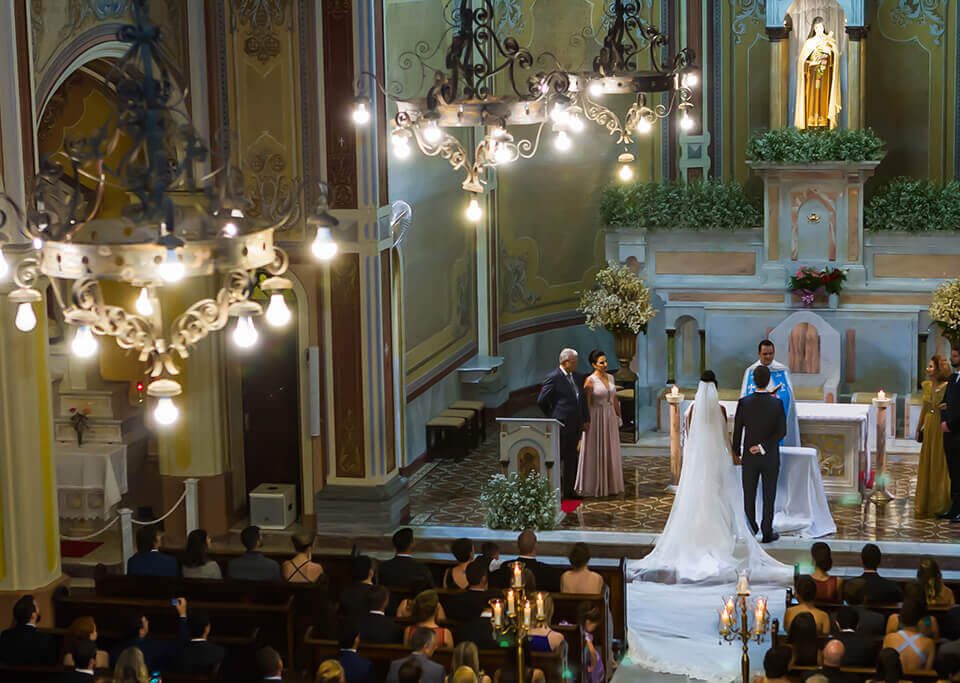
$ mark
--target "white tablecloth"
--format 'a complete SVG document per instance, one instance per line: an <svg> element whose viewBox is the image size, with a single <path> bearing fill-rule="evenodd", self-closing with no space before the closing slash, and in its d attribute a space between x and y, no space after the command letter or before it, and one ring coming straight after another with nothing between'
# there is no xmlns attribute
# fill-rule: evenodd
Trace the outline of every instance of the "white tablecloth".
<svg viewBox="0 0 960 683"><path fill-rule="evenodd" d="M59 442L56 446L57 484L61 518L106 519L123 494L127 492L127 480L126 445L90 443L80 447Z"/></svg>
<svg viewBox="0 0 960 683"><path fill-rule="evenodd" d="M781 465L778 480L775 507L774 530L780 533L796 534L803 538L816 538L836 533L836 526L829 509L819 465L819 456L815 448L782 447L781 452ZM756 521L762 519L762 485L758 488Z"/></svg>

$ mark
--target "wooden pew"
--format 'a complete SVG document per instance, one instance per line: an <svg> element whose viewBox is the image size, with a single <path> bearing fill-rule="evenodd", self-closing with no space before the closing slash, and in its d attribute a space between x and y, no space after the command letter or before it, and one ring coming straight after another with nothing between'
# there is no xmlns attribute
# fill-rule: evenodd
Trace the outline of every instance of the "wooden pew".
<svg viewBox="0 0 960 683"><path fill-rule="evenodd" d="M14 683L60 683L65 673L72 671L73 667L59 665L41 666L13 666L0 663L0 681ZM96 669L95 674L95 680L112 680L112 672L108 669Z"/></svg>
<svg viewBox="0 0 960 683"><path fill-rule="evenodd" d="M917 670L903 672L904 680L914 681L916 683L935 683L938 679L936 672L933 670ZM876 680L877 673L875 668L850 667L841 667L840 671L857 676L861 680ZM803 678L811 673L816 671L819 667L813 666L791 666L788 673L788 677L795 680L803 680Z"/></svg>

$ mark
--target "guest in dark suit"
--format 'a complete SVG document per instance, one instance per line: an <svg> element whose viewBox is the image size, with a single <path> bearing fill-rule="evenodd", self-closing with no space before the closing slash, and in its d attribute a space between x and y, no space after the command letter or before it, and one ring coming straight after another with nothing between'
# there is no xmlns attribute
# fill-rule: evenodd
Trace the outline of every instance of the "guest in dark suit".
<svg viewBox="0 0 960 683"><path fill-rule="evenodd" d="M75 665L75 669L64 674L60 679L62 683L93 683L95 679L94 672L97 653L97 647L95 642L90 640L78 640L74 642L71 652Z"/></svg>
<svg viewBox="0 0 960 683"><path fill-rule="evenodd" d="M149 671L159 671L167 668L180 649L189 639L189 630L187 620L187 600L179 597L175 607L179 616L178 625L178 637L176 642L158 641L149 637L149 620L142 614L138 612L130 614L124 636L110 652L110 662L116 662L121 652L132 647L139 649L143 655L145 663Z"/></svg>
<svg viewBox="0 0 960 683"><path fill-rule="evenodd" d="M345 675L346 683L375 683L375 676L373 663L357 653L358 648L361 641L359 633L355 626L345 622L341 627L339 639L339 651L337 657L343 668Z"/></svg>
<svg viewBox="0 0 960 683"><path fill-rule="evenodd" d="M262 546L262 540L259 526L252 525L245 528L241 533L241 540L246 550L245 554L231 560L228 564L228 578L235 579L261 581L280 581L282 577L279 564L275 561L264 556L259 550Z"/></svg>
<svg viewBox="0 0 960 683"><path fill-rule="evenodd" d="M0 663L16 666L29 666L52 665L57 661L56 643L52 637L37 630L41 615L32 595L25 595L18 599L13 608L14 626L0 633Z"/></svg>
<svg viewBox="0 0 960 683"><path fill-rule="evenodd" d="M458 622L466 622L479 616L489 605L489 601L493 595L488 589L488 560L481 555L467 566L466 575L469 586L467 590L461 593L450 595L445 604L445 611L448 618Z"/></svg>
<svg viewBox="0 0 960 683"><path fill-rule="evenodd" d="M138 552L129 558L127 565L127 574L138 576L178 577L180 573L178 562L173 556L160 552L161 534L158 525L148 525L140 528L137 533L137 544Z"/></svg>
<svg viewBox="0 0 960 683"><path fill-rule="evenodd" d="M756 500L758 484L762 481L762 518L760 526L763 544L779 539L773 528L776 490L780 467L779 441L786 435L786 420L782 402L767 390L770 380L770 372L767 366L759 365L754 370L754 382L758 388L756 392L739 399L735 418L732 448L735 459L742 462L742 473L744 508L749 526L755 534L758 530L756 519Z"/></svg>
<svg viewBox="0 0 960 683"><path fill-rule="evenodd" d="M264 647L257 651L256 656L256 662L261 681L275 680L277 681L282 680L283 668L283 662L281 657L276 650L269 646Z"/></svg>
<svg viewBox="0 0 960 683"><path fill-rule="evenodd" d="M341 617L358 623L371 610L371 599L374 586L373 578L374 574L373 563L370 557L365 555L357 555L353 559L351 570L353 583L341 592L339 603L338 612Z"/></svg>
<svg viewBox="0 0 960 683"><path fill-rule="evenodd" d="M171 667L173 671L181 673L196 674L214 673L218 671L225 654L223 647L207 641L211 628L209 615L204 611L191 609L188 618L188 623L190 639L182 648L174 659Z"/></svg>
<svg viewBox="0 0 960 683"><path fill-rule="evenodd" d="M513 560L503 562L498 570L490 576L490 585L495 588L505 589L510 586L513 568L512 563L516 561L521 562L526 570L530 570L535 577L537 590L552 592L558 592L562 568L541 562L537 558L537 538L534 532L528 529L520 533L517 540L519 555Z"/></svg>
<svg viewBox="0 0 960 683"><path fill-rule="evenodd" d="M943 432L943 445L950 481L951 507L942 517L946 518L955 523L960 523L960 351L951 348L950 361L953 371L948 381L944 396L945 408L941 410L941 428Z"/></svg>
<svg viewBox="0 0 960 683"><path fill-rule="evenodd" d="M422 683L444 683L446 672L443 666L431 660L434 650L434 633L431 629L423 628L416 628L413 633L411 641L412 653L407 657L391 662L387 678L387 683L399 683L399 671L404 664L411 661L416 662L422 669L421 679Z"/></svg>
<svg viewBox="0 0 960 683"><path fill-rule="evenodd" d="M557 420L562 423L559 435L559 449L562 468L561 475L562 495L564 499L578 499L574 489L579 458L578 443L581 433L589 429L589 412L586 397L582 394L586 376L576 372L578 359L577 351L566 347L560 352L559 366L546 376L542 383L537 402L544 415Z"/></svg>
<svg viewBox="0 0 960 683"><path fill-rule="evenodd" d="M396 553L394 557L380 564L378 575L380 584L392 588L403 588L408 590L417 585L434 587L433 577L426 565L414 559L410 553L414 544L414 534L412 529L404 527L395 532L392 538L392 542Z"/></svg>
<svg viewBox="0 0 960 683"><path fill-rule="evenodd" d="M454 643L472 642L481 650L491 650L499 648L500 644L494 639L491 622L492 616L492 609L488 604L478 615L461 623L454 631Z"/></svg>
<svg viewBox="0 0 960 683"><path fill-rule="evenodd" d="M393 618L386 616L386 611L390 598L389 592L384 586L375 586L370 593L370 611L360 619L360 634L361 642L375 644L398 644L402 642L403 634L403 629Z"/></svg>
<svg viewBox="0 0 960 683"><path fill-rule="evenodd" d="M859 619L856 610L849 606L844 606L838 611L836 619L838 630L834 637L844 644L844 651L843 666L852 667L871 667L875 664L879 648L879 643L856 632Z"/></svg>
<svg viewBox="0 0 960 683"><path fill-rule="evenodd" d="M856 578L845 581L842 585L844 601L856 611L858 619L856 629L857 634L868 637L885 636L886 628L886 618L883 614L870 610L863 606L863 595L865 584L863 579Z"/></svg>
<svg viewBox="0 0 960 683"><path fill-rule="evenodd" d="M861 560L864 571L858 579L863 579L863 598L865 604L891 604L901 602L903 597L902 592L898 584L879 575L878 570L882 560L882 553L878 546L872 543L868 543L861 549Z"/></svg>

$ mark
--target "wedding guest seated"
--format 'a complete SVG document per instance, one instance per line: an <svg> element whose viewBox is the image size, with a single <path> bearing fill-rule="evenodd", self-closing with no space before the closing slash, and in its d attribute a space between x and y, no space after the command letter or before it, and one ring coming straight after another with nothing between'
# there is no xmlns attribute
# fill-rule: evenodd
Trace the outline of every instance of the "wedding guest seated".
<svg viewBox="0 0 960 683"><path fill-rule="evenodd" d="M924 590L917 582L911 582L904 585L903 592L903 606L912 601L918 608L921 616L918 621L918 629L920 633L934 640L939 639L939 625L937 619L929 613ZM900 629L901 618L899 613L894 613L887 618L885 634L893 633ZM901 613L904 608L901 606Z"/></svg>
<svg viewBox="0 0 960 683"><path fill-rule="evenodd" d="M822 659L822 665L818 671L814 672L813 676L818 675L824 676L829 683L858 683L859 679L856 675L849 674L841 671L841 667L844 656L844 648L843 643L837 640L829 640L823 648ZM810 676L805 679L810 682Z"/></svg>
<svg viewBox="0 0 960 683"><path fill-rule="evenodd" d="M937 674L938 683L952 683L960 679L960 654L953 652L943 652L943 647L941 647L937 655L934 668Z"/></svg>
<svg viewBox="0 0 960 683"><path fill-rule="evenodd" d="M876 662L876 676L870 680L870 683L905 683L903 675L903 669L900 657L895 649L889 648L885 648L879 652Z"/></svg>
<svg viewBox="0 0 960 683"><path fill-rule="evenodd" d="M956 604L954 592L944 584L938 563L932 558L923 558L919 566L917 574L917 581L924 590L927 604L930 607L950 608Z"/></svg>
<svg viewBox="0 0 960 683"><path fill-rule="evenodd" d="M487 607L494 594L488 590L488 575L486 559L481 556L469 564L466 571L466 576L469 586L467 590L461 593L448 596L445 611L450 619L459 622L465 622L475 618Z"/></svg>
<svg viewBox="0 0 960 683"><path fill-rule="evenodd" d="M865 604L878 604L883 605L899 603L902 599L902 593L897 583L879 575L878 571L882 560L882 554L878 546L872 543L868 543L861 549L861 560L864 572L859 578L864 581L863 600Z"/></svg>
<svg viewBox="0 0 960 683"><path fill-rule="evenodd" d="M156 671L165 669L176 654L178 650L189 638L189 632L187 620L187 600L182 598L177 598L175 608L178 614L178 641L157 641L149 636L149 621L141 612L134 612L129 615L127 621L128 625L120 641L111 652L111 659L116 659L121 652L130 648L136 648L142 653L147 666L150 671Z"/></svg>
<svg viewBox="0 0 960 683"><path fill-rule="evenodd" d="M24 595L17 600L13 608L13 626L0 633L0 663L15 666L41 666L54 664L57 659L56 643L52 636L38 631L40 612L32 595Z"/></svg>
<svg viewBox="0 0 960 683"><path fill-rule="evenodd" d="M346 683L345 675L342 667L339 661L330 659L321 663L316 671L315 678L315 683Z"/></svg>
<svg viewBox="0 0 960 683"><path fill-rule="evenodd" d="M182 567L182 574L184 578L199 579L222 579L222 574L219 564L209 557L209 540L207 532L202 529L195 529L188 534Z"/></svg>
<svg viewBox="0 0 960 683"><path fill-rule="evenodd" d="M419 594L433 589L431 585L424 581L419 581L411 587L412 597L402 599L395 607L395 616L399 619L414 619L414 609L416 598ZM438 620L446 620L445 609L441 603L439 610Z"/></svg>
<svg viewBox="0 0 960 683"><path fill-rule="evenodd" d="M316 583L324 573L322 565L312 561L312 550L315 537L314 533L297 533L292 536L292 542L296 553L294 557L283 562L281 566L281 573L284 580L295 583Z"/></svg>
<svg viewBox="0 0 960 683"><path fill-rule="evenodd" d="M188 614L188 626L190 639L173 659L171 669L176 672L190 674L207 674L217 672L225 655L224 649L219 645L207 641L211 630L210 617L206 611L191 609Z"/></svg>
<svg viewBox="0 0 960 683"><path fill-rule="evenodd" d="M582 666L587 675L586 680L590 683L604 683L606 679L604 662L600 650L595 646L594 639L596 631L600 624L603 615L600 608L587 602L580 604L578 612L578 621L583 635L584 649L582 655Z"/></svg>
<svg viewBox="0 0 960 683"><path fill-rule="evenodd" d="M374 573L373 564L371 558L365 555L358 555L353 558L351 568L352 584L341 591L338 609L339 616L358 622L371 610L371 593L374 587L373 581Z"/></svg>
<svg viewBox="0 0 960 683"><path fill-rule="evenodd" d="M393 534L392 541L395 551L394 557L380 564L378 575L379 583L390 588L400 588L409 589L418 584L423 584L429 587L433 587L433 578L427 566L413 558L410 553L414 544L414 534L412 529L406 527L400 529Z"/></svg>
<svg viewBox="0 0 960 683"><path fill-rule="evenodd" d="M268 646L257 650L255 657L257 667L261 681L274 680L282 680L283 672L283 662L281 656L274 648Z"/></svg>
<svg viewBox="0 0 960 683"><path fill-rule="evenodd" d="M435 590L427 590L418 594L413 602L412 617L415 623L404 630L404 643L408 645L412 644L412 638L416 630L424 628L430 629L435 633L434 649L449 649L453 647L454 640L452 632L447 628L439 626L437 622L440 617L440 606L438 594Z"/></svg>
<svg viewBox="0 0 960 683"><path fill-rule="evenodd" d="M147 665L144 655L138 647L128 647L120 652L116 660L113 671L113 683L148 683L150 679L150 670Z"/></svg>
<svg viewBox="0 0 960 683"><path fill-rule="evenodd" d="M885 634L886 619L883 614L871 610L863 606L863 593L865 582L860 578L844 581L842 588L844 601L857 612L858 620L856 629L858 634L870 637L879 637Z"/></svg>
<svg viewBox="0 0 960 683"><path fill-rule="evenodd" d="M480 667L479 652L476 644L472 642L460 642L453 650L451 664L451 670L455 673L447 679L449 683L458 683L471 680L476 683L492 683L491 677L485 674ZM464 670L473 675L472 679L467 676Z"/></svg>
<svg viewBox="0 0 960 683"><path fill-rule="evenodd" d="M491 541L482 543L481 548L481 556L487 558L489 561L488 571L491 573L497 570L501 565L499 545Z"/></svg>
<svg viewBox="0 0 960 683"><path fill-rule="evenodd" d="M400 644L403 639L403 628L392 619L385 614L390 597L387 589L382 586L374 586L370 593L370 610L360 621L360 636L362 642L374 644Z"/></svg>
<svg viewBox="0 0 960 683"><path fill-rule="evenodd" d="M856 632L858 617L856 610L849 606L844 606L837 612L836 621L838 628L838 633L833 637L844 644L845 654L843 665L850 667L872 667L876 661L878 650L878 645L875 640L866 637Z"/></svg>
<svg viewBox="0 0 960 683"><path fill-rule="evenodd" d="M787 643L791 646L793 655L792 666L814 666L820 664L820 655L816 622L812 614L804 612L796 615L788 629Z"/></svg>
<svg viewBox="0 0 960 683"><path fill-rule="evenodd" d="M601 575L589 569L588 564L591 558L589 548L586 543L578 542L573 545L568 555L571 569L562 573L560 579L560 593L589 594L599 594L603 592L604 581Z"/></svg>
<svg viewBox="0 0 960 683"><path fill-rule="evenodd" d="M883 648L892 648L898 652L903 670L912 671L929 668L933 663L935 651L935 641L920 632L918 623L922 613L922 606L917 600L909 600L904 603L899 616L899 630L886 636L883 641Z"/></svg>
<svg viewBox="0 0 960 683"><path fill-rule="evenodd" d="M142 526L137 532L136 541L138 551L127 560L127 575L134 576L144 576L175 577L179 576L179 567L176 559L172 556L159 551L161 543L161 532L156 524Z"/></svg>
<svg viewBox="0 0 960 683"><path fill-rule="evenodd" d="M340 626L338 659L342 666L347 683L375 683L374 665L371 661L359 655L357 651L361 640L358 630L347 622Z"/></svg>
<svg viewBox="0 0 960 683"><path fill-rule="evenodd" d="M491 623L492 615L492 609L488 604L479 615L472 619L461 623L456 630L455 640L459 643L465 641L474 643L480 651L493 650L502 646L494 637Z"/></svg>
<svg viewBox="0 0 960 683"><path fill-rule="evenodd" d="M542 626L535 625L529 630L530 640L530 647L532 651L541 652L551 652L557 650L565 639L562 634L552 629L550 625L553 619L554 607L553 601L550 594L544 594L543 603L545 621Z"/></svg>
<svg viewBox="0 0 960 683"><path fill-rule="evenodd" d="M275 561L264 556L260 550L263 544L259 526L251 525L243 529L241 533L241 541L246 550L244 554L229 561L228 566L228 576L233 579L260 581L281 581L281 574L279 564Z"/></svg>
<svg viewBox="0 0 960 683"><path fill-rule="evenodd" d="M73 671L67 673L60 679L62 683L94 683L95 677L94 672L97 654L96 644L89 640L78 640L73 643L71 651L67 653L75 664L67 665L75 667Z"/></svg>
<svg viewBox="0 0 960 683"><path fill-rule="evenodd" d="M523 681L519 681L518 668L519 664L518 660L517 647L506 648L506 660L503 666L496 671L494 677L494 683L546 683L544 672L540 669L529 666L530 658L528 641L525 641L522 647L522 655L525 666Z"/></svg>
<svg viewBox="0 0 960 683"><path fill-rule="evenodd" d="M458 589L467 589L468 583L465 573L467 567L474 558L473 544L471 540L466 538L459 538L454 541L451 546L451 552L457 561L456 565L447 569L444 574L442 584L444 588L455 590Z"/></svg>
<svg viewBox="0 0 960 683"><path fill-rule="evenodd" d="M833 565L831 549L825 542L815 542L810 549L814 567L811 577L816 583L816 598L817 602L839 603L841 599L841 581L838 577L829 575Z"/></svg>
<svg viewBox="0 0 960 683"><path fill-rule="evenodd" d="M410 660L405 662L399 667L397 677L398 683L423 683L423 671L421 665L418 661Z"/></svg>
<svg viewBox="0 0 960 683"><path fill-rule="evenodd" d="M523 531L518 535L517 542L519 553L518 557L513 560L505 562L490 576L490 585L496 588L504 589L509 587L512 575L512 563L519 560L525 568L533 573L536 580L536 585L539 590L551 592L559 590L559 575L558 568L552 565L541 562L536 558L537 552L537 538L533 530L528 529Z"/></svg>
<svg viewBox="0 0 960 683"><path fill-rule="evenodd" d="M74 644L79 641L86 640L96 644L98 637L95 621L91 616L76 617L68 627L64 640L65 654L63 660L64 666L76 666L72 653ZM96 659L95 668L107 668L109 664L109 655L105 650L96 649Z"/></svg>
<svg viewBox="0 0 960 683"><path fill-rule="evenodd" d="M762 677L758 676L754 679L754 683L792 683L787 676L789 671L792 654L790 647L786 646L779 646L774 648L770 648L765 655L763 660L764 674Z"/></svg>
<svg viewBox="0 0 960 683"><path fill-rule="evenodd" d="M398 675L401 668L405 663L412 661L418 664L422 671L422 683L443 683L446 673L444 667L431 659L436 648L434 630L427 628L415 628L410 639L411 654L404 658L391 662L387 678L387 683L399 683Z"/></svg>
<svg viewBox="0 0 960 683"><path fill-rule="evenodd" d="M784 627L789 631L793 618L802 613L808 613L812 615L816 623L817 631L820 635L827 635L830 630L830 619L828 614L814 605L816 598L816 583L810 576L800 576L796 583L796 595L799 604L791 606L786 610L784 618Z"/></svg>

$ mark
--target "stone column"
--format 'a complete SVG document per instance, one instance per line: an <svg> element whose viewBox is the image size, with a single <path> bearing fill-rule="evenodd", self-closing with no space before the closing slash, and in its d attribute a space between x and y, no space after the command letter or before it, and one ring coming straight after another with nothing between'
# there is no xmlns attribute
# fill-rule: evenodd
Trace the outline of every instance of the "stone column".
<svg viewBox="0 0 960 683"><path fill-rule="evenodd" d="M778 129L790 126L792 121L788 111L789 99L789 36L791 29L791 23L788 17L783 27L765 27L771 48L770 95L770 130Z"/></svg>
<svg viewBox="0 0 960 683"><path fill-rule="evenodd" d="M866 26L847 26L845 30L848 36L847 70L848 76L847 101L841 104L847 108L847 125L849 129L861 129L865 127L864 113L865 109L865 40L868 30Z"/></svg>

